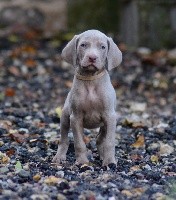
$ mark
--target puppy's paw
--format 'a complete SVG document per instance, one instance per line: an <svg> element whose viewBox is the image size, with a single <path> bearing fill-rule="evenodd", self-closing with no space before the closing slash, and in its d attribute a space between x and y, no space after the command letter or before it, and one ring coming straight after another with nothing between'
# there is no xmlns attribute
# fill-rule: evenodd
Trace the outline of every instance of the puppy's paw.
<svg viewBox="0 0 176 200"><path fill-rule="evenodd" d="M103 159L102 167L103 166L108 166L110 164L115 164L116 165L117 164L115 158L114 157L111 157Z"/></svg>
<svg viewBox="0 0 176 200"><path fill-rule="evenodd" d="M76 158L76 162L74 163L77 165L79 165L82 164L80 165L84 164L88 164L89 162L88 158L85 156L80 156Z"/></svg>
<svg viewBox="0 0 176 200"><path fill-rule="evenodd" d="M57 154L53 157L52 161L53 163L57 163L60 164L66 161L66 155L63 155Z"/></svg>

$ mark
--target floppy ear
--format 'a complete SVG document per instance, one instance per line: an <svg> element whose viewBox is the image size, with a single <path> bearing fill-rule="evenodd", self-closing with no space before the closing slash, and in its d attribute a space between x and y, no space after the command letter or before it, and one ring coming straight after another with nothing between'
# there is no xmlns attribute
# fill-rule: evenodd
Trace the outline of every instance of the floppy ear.
<svg viewBox="0 0 176 200"><path fill-rule="evenodd" d="M73 64L71 65L76 66L77 54L77 45L78 35L75 35L73 38L66 46L62 51L62 54L61 55L64 60L70 64Z"/></svg>
<svg viewBox="0 0 176 200"><path fill-rule="evenodd" d="M107 55L107 64L108 70L110 70L116 67L121 63L122 59L122 54L118 47L117 46L113 41L111 37L110 39L108 36L108 45L109 49Z"/></svg>

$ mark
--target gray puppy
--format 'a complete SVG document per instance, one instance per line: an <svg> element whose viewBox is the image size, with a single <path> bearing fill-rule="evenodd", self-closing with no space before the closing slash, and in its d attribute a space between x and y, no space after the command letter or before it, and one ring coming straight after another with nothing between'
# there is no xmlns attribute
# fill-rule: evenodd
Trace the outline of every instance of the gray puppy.
<svg viewBox="0 0 176 200"><path fill-rule="evenodd" d="M101 127L97 139L97 147L100 158L103 162L103 166L106 166L111 163L116 163L115 158L115 140L116 118L116 114L115 110L116 104L116 93L111 83L109 75L107 70L110 70L120 64L122 60L122 56L121 52L111 38L108 37L100 31L94 30L88 30L79 35L75 35L62 51L62 58L75 67L75 74L72 87L67 97L62 111L61 122L61 138L57 153L53 159L53 162L60 163L66 159L66 155L69 143L68 138L68 132L70 127L72 128L74 139L74 144L77 164L81 164L88 163L87 152L85 143L83 139L83 134L84 128L91 129Z"/></svg>

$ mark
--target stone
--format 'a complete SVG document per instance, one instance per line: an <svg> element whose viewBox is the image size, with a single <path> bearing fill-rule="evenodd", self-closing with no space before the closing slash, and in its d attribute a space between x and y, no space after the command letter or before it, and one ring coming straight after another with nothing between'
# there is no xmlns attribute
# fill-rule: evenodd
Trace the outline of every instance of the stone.
<svg viewBox="0 0 176 200"><path fill-rule="evenodd" d="M166 144L160 141L159 144L160 142L160 146L159 155L161 156L165 156L169 155L174 152L174 148L168 144Z"/></svg>
<svg viewBox="0 0 176 200"><path fill-rule="evenodd" d="M149 48L145 47L140 47L137 49L137 53L142 56L147 56L151 54L151 50Z"/></svg>
<svg viewBox="0 0 176 200"><path fill-rule="evenodd" d="M57 195L57 200L67 200L67 199L63 194L59 193Z"/></svg>
<svg viewBox="0 0 176 200"><path fill-rule="evenodd" d="M1 167L0 170L0 174L5 174L9 172L9 169L6 167Z"/></svg>
<svg viewBox="0 0 176 200"><path fill-rule="evenodd" d="M57 177L62 178L64 177L64 171L60 171L56 172Z"/></svg>
<svg viewBox="0 0 176 200"><path fill-rule="evenodd" d="M176 61L176 48L173 49L168 51L168 52L167 56L169 60L173 60Z"/></svg>
<svg viewBox="0 0 176 200"><path fill-rule="evenodd" d="M29 176L31 175L30 172L22 169L23 170L21 170L17 173L20 177L25 178L31 177Z"/></svg>
<svg viewBox="0 0 176 200"><path fill-rule="evenodd" d="M34 194L30 196L30 199L35 200L48 200L49 198L50 197L46 194Z"/></svg>

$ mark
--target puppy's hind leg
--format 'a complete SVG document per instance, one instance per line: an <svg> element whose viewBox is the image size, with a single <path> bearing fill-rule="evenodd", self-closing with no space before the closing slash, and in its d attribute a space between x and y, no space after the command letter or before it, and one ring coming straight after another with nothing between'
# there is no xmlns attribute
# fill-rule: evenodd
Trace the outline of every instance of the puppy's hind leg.
<svg viewBox="0 0 176 200"><path fill-rule="evenodd" d="M103 158L104 153L103 152L104 150L103 145L103 141L105 137L106 133L106 129L105 126L104 126L100 127L100 128L97 138L96 142L97 146L97 149L101 160L103 160L104 156Z"/></svg>
<svg viewBox="0 0 176 200"><path fill-rule="evenodd" d="M57 163L61 163L61 162L66 160L66 155L68 148L69 145L68 134L70 126L70 118L69 114L68 109L64 109L62 110L61 123L61 129L60 127L61 138L57 151L57 152L52 161L52 162Z"/></svg>

